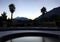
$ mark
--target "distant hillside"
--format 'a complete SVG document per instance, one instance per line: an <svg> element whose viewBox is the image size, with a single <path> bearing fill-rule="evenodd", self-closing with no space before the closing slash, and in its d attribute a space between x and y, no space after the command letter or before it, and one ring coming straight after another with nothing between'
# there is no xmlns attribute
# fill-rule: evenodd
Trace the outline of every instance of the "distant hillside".
<svg viewBox="0 0 60 42"><path fill-rule="evenodd" d="M48 17L49 17L53 15L53 14L58 15L60 15L60 7L56 7L58 8L55 8L48 12L43 16Z"/></svg>
<svg viewBox="0 0 60 42"><path fill-rule="evenodd" d="M46 20L47 22L48 19L52 19L52 17L53 15L60 16L60 7L56 7L58 8L55 8L50 11L49 11L45 14L43 15L45 16L42 15L36 18L35 20L37 20L41 21L42 20Z"/></svg>
<svg viewBox="0 0 60 42"><path fill-rule="evenodd" d="M28 20L32 20L24 17L16 17L15 20L22 20L23 21Z"/></svg>

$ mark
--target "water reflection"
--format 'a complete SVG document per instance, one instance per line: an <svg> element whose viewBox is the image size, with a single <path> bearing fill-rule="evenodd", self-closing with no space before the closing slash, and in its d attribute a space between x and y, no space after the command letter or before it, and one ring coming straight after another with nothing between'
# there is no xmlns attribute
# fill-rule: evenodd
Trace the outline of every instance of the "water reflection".
<svg viewBox="0 0 60 42"><path fill-rule="evenodd" d="M17 38L10 40L6 41L9 42L60 42L60 38L56 38L50 37L36 37L30 36L28 37L23 37Z"/></svg>
<svg viewBox="0 0 60 42"><path fill-rule="evenodd" d="M35 37L29 36L31 37L23 37L12 39L12 42L42 42L42 37ZM9 42L11 42L11 40L6 41Z"/></svg>

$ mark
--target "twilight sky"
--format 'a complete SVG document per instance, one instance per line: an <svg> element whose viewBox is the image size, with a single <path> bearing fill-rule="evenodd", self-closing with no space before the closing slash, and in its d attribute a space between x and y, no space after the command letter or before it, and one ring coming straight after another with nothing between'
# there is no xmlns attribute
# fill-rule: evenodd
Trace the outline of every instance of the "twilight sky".
<svg viewBox="0 0 60 42"><path fill-rule="evenodd" d="M14 4L15 4L16 9L13 16L14 18L17 17L26 17L32 19L33 19L41 15L40 9L44 6L47 8L47 12L48 11L56 7L59 7L60 5L60 0L0 0L0 16L2 12L3 14L4 10L7 14L9 19L11 14L11 12L10 14L9 7L8 8L9 4L13 3Z"/></svg>

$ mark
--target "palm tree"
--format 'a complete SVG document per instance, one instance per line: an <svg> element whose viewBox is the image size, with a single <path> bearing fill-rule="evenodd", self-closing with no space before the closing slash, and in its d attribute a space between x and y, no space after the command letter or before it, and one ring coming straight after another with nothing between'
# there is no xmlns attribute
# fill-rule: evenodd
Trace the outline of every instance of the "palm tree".
<svg viewBox="0 0 60 42"><path fill-rule="evenodd" d="M9 7L9 9L11 13L11 19L13 19L13 14L15 10L15 5L14 4L10 4Z"/></svg>

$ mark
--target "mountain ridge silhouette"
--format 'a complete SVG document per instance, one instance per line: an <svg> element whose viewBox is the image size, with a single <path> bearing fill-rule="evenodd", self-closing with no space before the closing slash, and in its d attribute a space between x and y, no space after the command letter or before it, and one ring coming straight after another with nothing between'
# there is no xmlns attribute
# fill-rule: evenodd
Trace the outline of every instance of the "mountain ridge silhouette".
<svg viewBox="0 0 60 42"><path fill-rule="evenodd" d="M24 20L31 20L25 17L17 17L13 19L18 20L26 21Z"/></svg>
<svg viewBox="0 0 60 42"><path fill-rule="evenodd" d="M36 20L40 20L44 18L51 18L53 16L51 15L56 15L60 16L60 7L55 7L57 8L54 8L43 15L42 15L34 19Z"/></svg>

